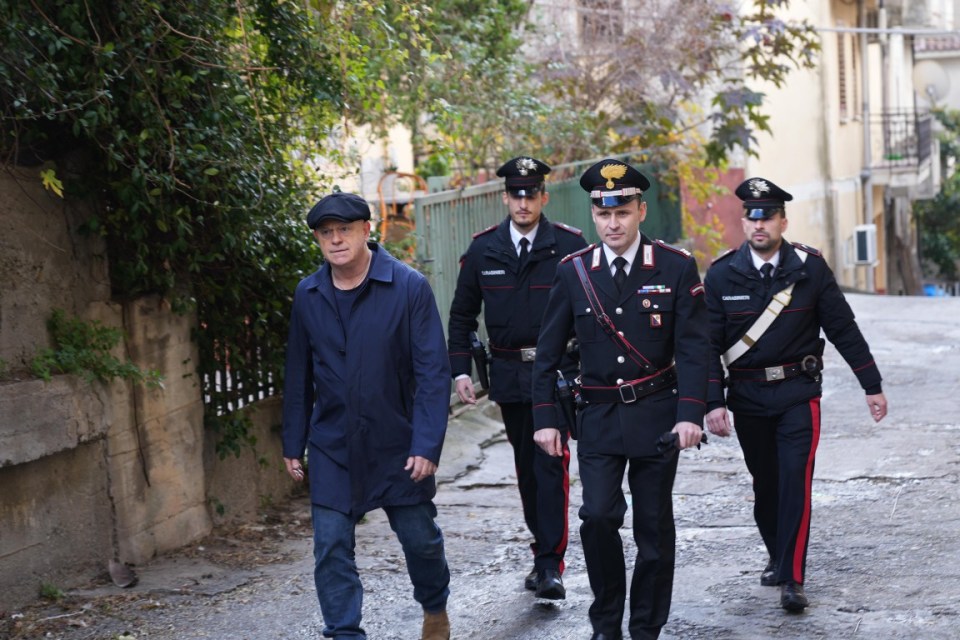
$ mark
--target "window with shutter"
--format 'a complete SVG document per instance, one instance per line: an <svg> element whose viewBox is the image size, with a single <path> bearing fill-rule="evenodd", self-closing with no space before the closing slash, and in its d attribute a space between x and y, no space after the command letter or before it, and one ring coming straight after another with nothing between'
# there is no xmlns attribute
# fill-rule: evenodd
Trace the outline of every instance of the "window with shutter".
<svg viewBox="0 0 960 640"><path fill-rule="evenodd" d="M623 33L623 11L622 0L579 0L580 28L581 43L585 45L607 41L621 37Z"/></svg>

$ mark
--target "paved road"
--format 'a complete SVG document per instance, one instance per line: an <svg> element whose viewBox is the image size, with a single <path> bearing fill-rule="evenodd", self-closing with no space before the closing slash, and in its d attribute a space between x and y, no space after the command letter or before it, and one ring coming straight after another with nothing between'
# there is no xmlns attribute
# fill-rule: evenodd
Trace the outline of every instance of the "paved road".
<svg viewBox="0 0 960 640"><path fill-rule="evenodd" d="M891 415L874 426L856 381L837 354L828 347L822 434L816 471L807 591L813 605L802 615L787 615L778 606L778 590L758 585L766 553L752 523L751 483L735 440L715 438L700 451L684 452L674 493L678 532L678 562L672 612L663 639L753 640L759 638L807 638L935 639L960 638L960 506L957 487L960 460L960 299L851 296L850 300L884 374ZM66 617L35 623L45 613L32 612L20 621L18 637L181 639L185 638L288 639L320 638L321 624L312 584L307 504L300 500L286 506L283 526L260 525L270 539L273 563L219 563L215 546L250 547L243 539L213 539L207 548L164 558L140 569L140 585L119 595L111 586L74 594L72 609L44 612ZM591 599L577 533L579 494L575 462L571 498L571 542L565 579L569 598L558 604L537 603L521 584L531 564L514 482L510 453L493 405L487 404L452 420L441 466L442 482L437 500L453 573L450 607L454 639L588 639L587 609ZM358 557L367 591L363 621L371 639L419 638L420 613L411 599L402 557L382 514L374 512L358 530ZM631 531L624 529L625 546L632 553Z"/></svg>

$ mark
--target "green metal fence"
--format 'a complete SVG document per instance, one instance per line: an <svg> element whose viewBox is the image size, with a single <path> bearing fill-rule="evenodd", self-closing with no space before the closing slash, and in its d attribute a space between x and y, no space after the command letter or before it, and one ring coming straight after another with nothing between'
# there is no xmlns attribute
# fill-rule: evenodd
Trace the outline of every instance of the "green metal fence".
<svg viewBox="0 0 960 640"><path fill-rule="evenodd" d="M486 184L431 194L414 199L414 212L417 261L423 265L436 297L445 332L459 270L459 259L471 242L473 234L503 220L507 213L501 197L503 190L502 179ZM580 175L598 159L556 166L548 177L547 188L551 198L543 211L550 220L565 223L582 229L588 242L598 241L591 218L589 197L579 186ZM651 188L643 195L648 207L647 218L640 228L649 236L674 243L680 236L681 225L678 198L669 198L654 177L651 169L641 164L634 164L651 179ZM614 157L633 164L631 154L622 154Z"/></svg>

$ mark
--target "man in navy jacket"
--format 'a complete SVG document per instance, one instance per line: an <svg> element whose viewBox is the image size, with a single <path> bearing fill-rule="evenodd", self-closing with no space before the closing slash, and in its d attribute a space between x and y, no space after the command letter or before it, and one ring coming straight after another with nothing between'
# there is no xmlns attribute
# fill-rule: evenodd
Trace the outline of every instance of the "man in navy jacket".
<svg viewBox="0 0 960 640"><path fill-rule="evenodd" d="M799 612L809 605L803 588L810 523L812 474L820 430L822 330L852 369L865 392L870 415L877 422L886 415L887 403L881 388L881 375L829 266L816 249L783 241L783 233L787 228L785 205L793 196L764 178L748 178L735 191L744 204L743 227L747 241L714 261L705 278L711 333L711 365L706 422L710 432L725 437L732 431L726 408L733 412L736 433L753 480L755 520L770 557L760 579L763 586L780 586L780 604L786 611ZM726 399L721 356L728 368Z"/></svg>
<svg viewBox="0 0 960 640"><path fill-rule="evenodd" d="M367 511L383 507L404 551L414 597L424 610L423 639L442 640L450 638L446 608L450 576L441 532L435 523L435 475L447 427L450 370L441 321L432 292L424 276L389 255L381 246L370 241L370 206L357 195L335 192L314 205L307 219L326 261L318 271L302 280L296 289L291 317L285 372L283 424L283 455L288 473L299 482L309 475L314 534L315 582L327 637L366 638L360 625L363 592L354 558L354 527ZM304 468L304 452L310 473Z"/></svg>

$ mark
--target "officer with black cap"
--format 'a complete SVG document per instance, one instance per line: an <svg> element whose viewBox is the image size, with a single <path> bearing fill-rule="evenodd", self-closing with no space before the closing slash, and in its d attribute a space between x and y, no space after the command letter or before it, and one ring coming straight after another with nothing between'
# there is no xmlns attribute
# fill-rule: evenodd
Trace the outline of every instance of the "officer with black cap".
<svg viewBox="0 0 960 640"><path fill-rule="evenodd" d="M785 206L794 197L768 179L756 177L745 180L735 191L744 206L743 229L747 240L737 249L728 251L712 264L705 278L711 330L711 349L707 423L710 432L725 437L732 431L727 409L732 411L737 435L755 489L754 517L769 556L759 580L763 586L780 586L780 605L789 612L800 612L809 605L803 586L810 527L811 489L815 455L820 434L821 371L824 342L820 337L821 328L855 373L865 393L871 417L877 422L886 415L887 406L877 365L832 272L819 251L803 244L786 242L783 237L788 225Z"/></svg>
<svg viewBox="0 0 960 640"><path fill-rule="evenodd" d="M354 554L354 529L365 513L382 507L403 548L415 599L423 610L422 639L450 640L450 624L446 610L450 578L441 531L436 524L435 475L446 431L449 406L449 363L440 315L426 277L389 254L381 245L370 241L370 207L361 196L337 191L322 198L306 217L325 259L323 266L300 282L294 294L285 367L282 439L285 469L296 482L309 482L314 534L315 583L327 637L365 637L361 623L363 591Z"/></svg>
<svg viewBox="0 0 960 640"><path fill-rule="evenodd" d="M471 378L471 335L478 327L478 316L483 309L490 350L489 397L499 405L513 453L524 518L533 538L534 569L525 578L525 588L535 591L538 598L565 599L562 577L568 534L568 475L569 453L564 436L561 457L549 457L534 444L531 396L531 374L543 310L559 259L586 246L580 230L558 222L550 222L542 212L549 199L544 178L552 170L545 162L524 155L505 162L496 173L505 180L502 200L509 214L501 223L477 233L460 262L461 267L449 317L448 346L456 390L461 401L472 404L477 401ZM568 359L563 366L575 369L575 363Z"/></svg>
<svg viewBox="0 0 960 640"><path fill-rule="evenodd" d="M605 159L588 168L579 183L590 196L593 221L601 241L561 261L544 316L534 368L534 400L535 440L549 455L560 455L559 417L554 404L554 389L568 336L573 331L579 341L581 402L577 418L577 451L583 495L580 533L594 600L589 611L594 640L621 639L627 592L626 566L620 532L627 506L621 485L626 472L633 506L633 535L638 549L630 591L629 631L632 638L657 638L668 617L672 593L675 551L672 489L679 457L678 450L701 443L707 381L708 328L702 285L694 258L687 252L646 236L638 230L648 211L642 196L651 183L641 172L621 160Z"/></svg>

